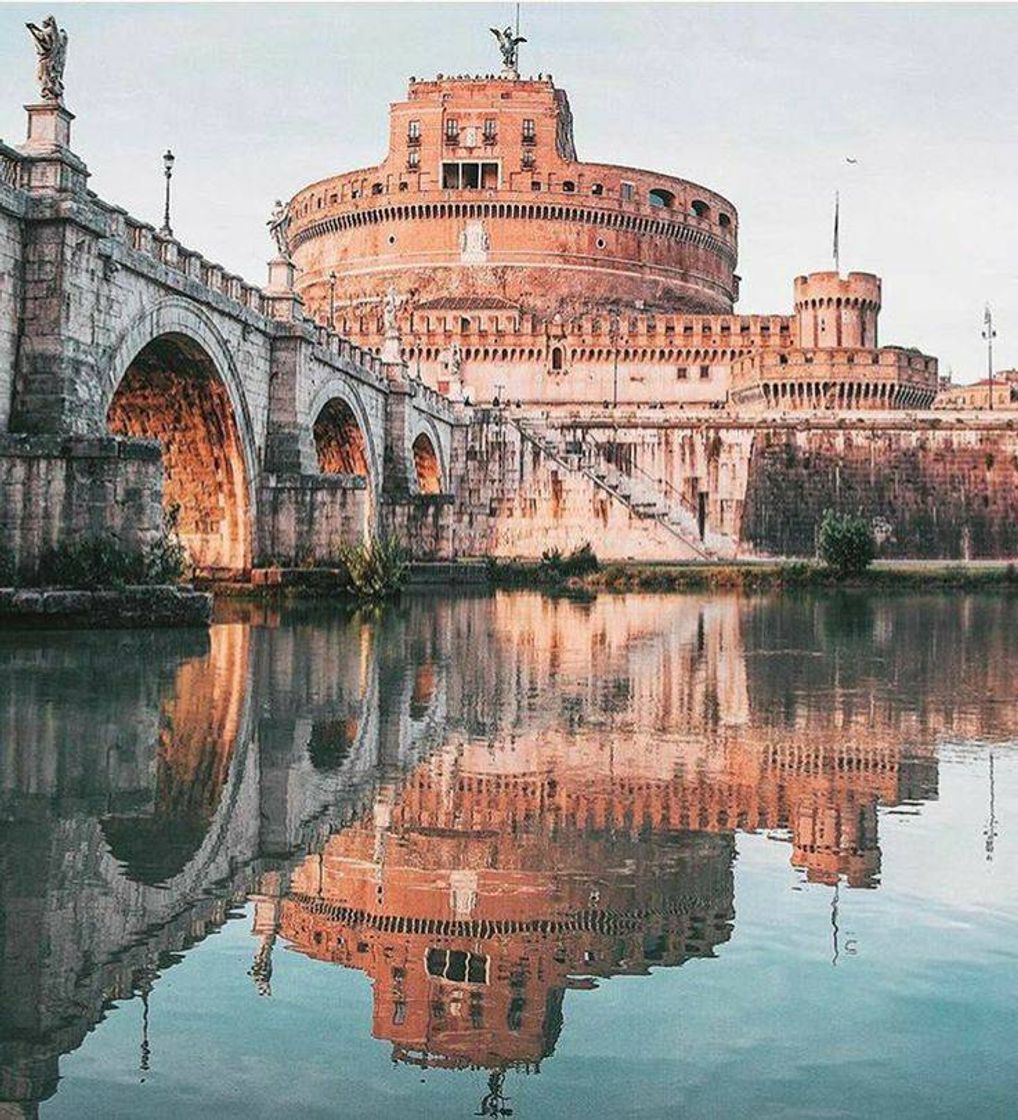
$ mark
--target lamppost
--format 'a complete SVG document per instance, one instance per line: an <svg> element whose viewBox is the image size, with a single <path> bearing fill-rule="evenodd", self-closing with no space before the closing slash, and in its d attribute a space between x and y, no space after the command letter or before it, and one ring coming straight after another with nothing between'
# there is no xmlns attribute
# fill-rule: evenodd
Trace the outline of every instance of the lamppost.
<svg viewBox="0 0 1018 1120"><path fill-rule="evenodd" d="M165 184L164 220L160 233L168 238L173 236L170 220L170 201L171 179L175 158L171 150L167 149L163 157Z"/></svg>
<svg viewBox="0 0 1018 1120"><path fill-rule="evenodd" d="M335 294L337 278L336 272L332 271L329 275L329 326L331 330L335 331Z"/></svg>
<svg viewBox="0 0 1018 1120"><path fill-rule="evenodd" d="M993 390L993 339L997 336L993 326L992 312L987 302L984 314L984 328L981 335L987 343L988 380L989 398L989 409L994 409Z"/></svg>

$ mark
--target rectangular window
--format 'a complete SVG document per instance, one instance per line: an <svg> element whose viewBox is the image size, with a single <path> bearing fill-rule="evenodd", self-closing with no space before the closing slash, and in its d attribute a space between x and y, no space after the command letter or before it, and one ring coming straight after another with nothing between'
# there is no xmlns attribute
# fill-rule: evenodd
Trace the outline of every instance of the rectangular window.
<svg viewBox="0 0 1018 1120"><path fill-rule="evenodd" d="M484 120L483 130L483 134L485 141L492 142L496 139L497 131L496 119L489 118Z"/></svg>
<svg viewBox="0 0 1018 1120"><path fill-rule="evenodd" d="M488 956L457 950L430 948L426 954L425 962L428 975L451 980L458 983L488 984Z"/></svg>
<svg viewBox="0 0 1018 1120"><path fill-rule="evenodd" d="M419 168L420 154L418 150L409 150L407 159L408 167L413 168Z"/></svg>
<svg viewBox="0 0 1018 1120"><path fill-rule="evenodd" d="M458 138L459 132L459 127L458 120L450 118L446 120L445 133L447 141L454 141Z"/></svg>
<svg viewBox="0 0 1018 1120"><path fill-rule="evenodd" d="M442 189L450 190L465 189L497 189L499 185L499 166L497 162L455 161L442 161Z"/></svg>
<svg viewBox="0 0 1018 1120"><path fill-rule="evenodd" d="M710 365L700 365L700 379L708 379L710 375Z"/></svg>
<svg viewBox="0 0 1018 1120"><path fill-rule="evenodd" d="M522 123L522 138L525 143L533 143L536 139L536 134L535 121L532 119L524 119Z"/></svg>
<svg viewBox="0 0 1018 1120"><path fill-rule="evenodd" d="M679 366L676 371L677 380L684 380L688 379L688 367Z"/></svg>
<svg viewBox="0 0 1018 1120"><path fill-rule="evenodd" d="M622 181L620 190L621 192L621 197L623 201L632 201L635 195L635 186L632 182Z"/></svg>
<svg viewBox="0 0 1018 1120"><path fill-rule="evenodd" d="M419 120L412 120L408 122L408 140L413 141L419 141L421 136Z"/></svg>

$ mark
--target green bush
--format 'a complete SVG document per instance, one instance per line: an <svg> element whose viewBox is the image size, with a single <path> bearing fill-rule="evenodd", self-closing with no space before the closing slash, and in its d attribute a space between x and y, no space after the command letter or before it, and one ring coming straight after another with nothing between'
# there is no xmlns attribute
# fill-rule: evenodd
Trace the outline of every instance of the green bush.
<svg viewBox="0 0 1018 1120"><path fill-rule="evenodd" d="M564 556L558 548L547 550L541 555L540 572L545 578L564 579L591 574L599 569L599 562L589 542L585 543Z"/></svg>
<svg viewBox="0 0 1018 1120"><path fill-rule="evenodd" d="M11 586L16 583L17 571L17 567L13 551L7 545L0 545L0 586Z"/></svg>
<svg viewBox="0 0 1018 1120"><path fill-rule="evenodd" d="M870 566L876 554L876 541L869 521L860 515L847 513L841 514L829 509L824 514L819 530L818 549L821 560L839 579L861 574Z"/></svg>
<svg viewBox="0 0 1018 1120"><path fill-rule="evenodd" d="M128 548L109 535L87 537L63 542L44 554L39 562L38 583L42 586L87 589L120 588L126 586L153 585L179 582L188 571L189 565L186 549L180 540L177 527L179 511L174 505L165 512L163 530L159 538L146 549Z"/></svg>
<svg viewBox="0 0 1018 1120"><path fill-rule="evenodd" d="M410 555L397 537L381 536L355 545L347 546L341 550L340 557L347 570L350 589L362 599L377 599L389 597L399 593L405 584L409 573Z"/></svg>

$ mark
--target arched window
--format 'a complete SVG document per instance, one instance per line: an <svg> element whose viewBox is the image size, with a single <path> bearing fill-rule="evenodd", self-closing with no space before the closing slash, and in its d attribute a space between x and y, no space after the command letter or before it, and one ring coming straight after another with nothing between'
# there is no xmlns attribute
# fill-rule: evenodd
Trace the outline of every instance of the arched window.
<svg viewBox="0 0 1018 1120"><path fill-rule="evenodd" d="M604 188L601 183L593 183L591 186L591 194L595 196L603 195Z"/></svg>
<svg viewBox="0 0 1018 1120"><path fill-rule="evenodd" d="M720 227L726 229L731 226L731 219L729 215L721 211L718 216L718 220Z"/></svg>
<svg viewBox="0 0 1018 1120"><path fill-rule="evenodd" d="M556 346L551 349L551 367L553 371L561 371L563 367L563 352L561 347Z"/></svg>
<svg viewBox="0 0 1018 1120"><path fill-rule="evenodd" d="M663 188L653 188L648 193L648 202L651 207L671 209L673 207L675 197L673 193Z"/></svg>
<svg viewBox="0 0 1018 1120"><path fill-rule="evenodd" d="M565 180L562 184L562 188L563 192L571 193L575 191L576 187L574 182L570 180Z"/></svg>
<svg viewBox="0 0 1018 1120"><path fill-rule="evenodd" d="M710 210L709 206L702 200L697 199L692 201L691 207L695 215L700 218L706 218L709 216Z"/></svg>

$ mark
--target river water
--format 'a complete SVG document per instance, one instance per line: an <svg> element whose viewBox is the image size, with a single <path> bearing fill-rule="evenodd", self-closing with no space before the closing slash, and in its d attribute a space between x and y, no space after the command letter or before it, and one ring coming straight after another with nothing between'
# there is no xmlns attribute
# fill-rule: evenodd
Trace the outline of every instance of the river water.
<svg viewBox="0 0 1018 1120"><path fill-rule="evenodd" d="M1018 1055L1012 1026L1018 983L1018 601L999 595L600 596L588 602L518 594L410 598L382 612L225 605L210 632L0 633L0 1117L355 1117L824 1117L1012 1117L1018 1114Z"/></svg>

